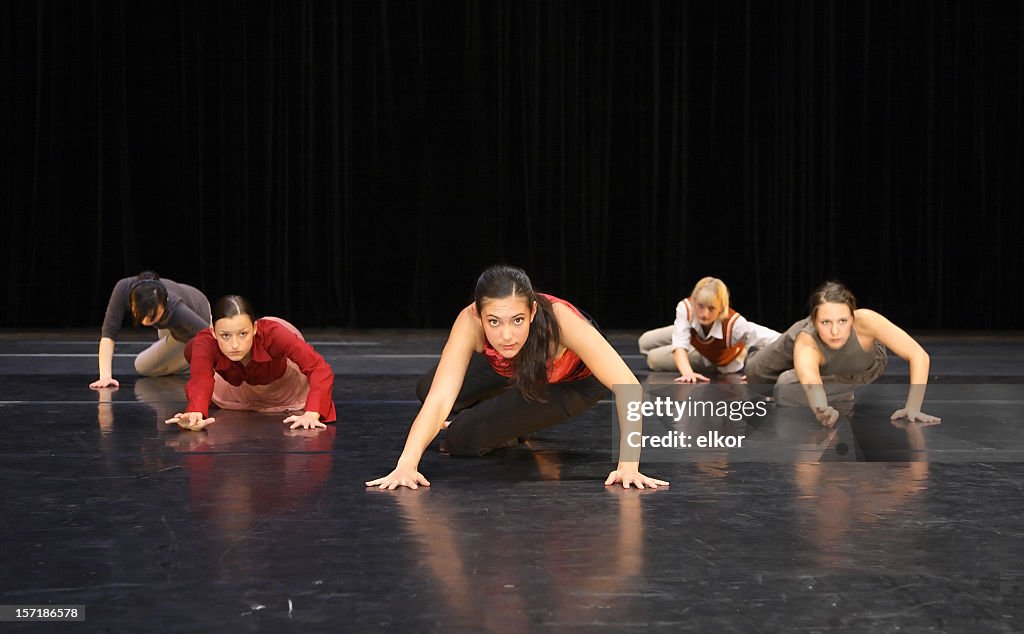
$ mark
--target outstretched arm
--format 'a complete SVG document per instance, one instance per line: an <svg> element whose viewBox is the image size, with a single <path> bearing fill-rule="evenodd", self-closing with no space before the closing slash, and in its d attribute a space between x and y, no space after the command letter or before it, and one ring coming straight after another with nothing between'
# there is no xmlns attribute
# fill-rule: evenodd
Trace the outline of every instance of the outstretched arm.
<svg viewBox="0 0 1024 634"><path fill-rule="evenodd" d="M925 394L930 366L930 358L928 354L913 337L879 313L866 309L857 309L855 322L864 333L879 341L898 356L908 362L910 373L910 384L904 408L897 410L892 416L893 420L905 418L911 421L931 423L941 422L939 418L920 412Z"/></svg>
<svg viewBox="0 0 1024 634"><path fill-rule="evenodd" d="M673 357L680 375L680 376L673 380L678 383L687 383L710 382L710 378L700 373L694 371L689 361L688 350L682 347L673 349Z"/></svg>
<svg viewBox="0 0 1024 634"><path fill-rule="evenodd" d="M119 382L112 375L112 362L115 345L114 339L102 337L99 344L98 351L98 366L99 376L98 380L90 384L89 388L96 389L110 387L119 388Z"/></svg>
<svg viewBox="0 0 1024 634"><path fill-rule="evenodd" d="M282 422L291 424L291 428L320 429L326 428L325 424L336 421L336 412L333 396L334 373L325 359L307 342L301 337L274 320L263 320L260 322L265 344L273 356L282 355L295 364L307 378L309 389L302 414L289 416Z"/></svg>
<svg viewBox="0 0 1024 634"><path fill-rule="evenodd" d="M181 428L192 431L199 431L216 421L207 415L214 388L214 363L218 348L209 330L201 333L186 345L184 356L190 364L190 377L186 385L186 396L188 403L186 411L178 413L164 422L167 424L178 424Z"/></svg>
<svg viewBox="0 0 1024 634"><path fill-rule="evenodd" d="M676 317L673 327L672 343L673 349L673 358L680 376L674 380L679 383L686 383L709 382L710 378L694 371L689 361L688 353L691 348L691 335L690 314L687 299L678 303L676 310Z"/></svg>
<svg viewBox="0 0 1024 634"><path fill-rule="evenodd" d="M599 381L614 392L620 429L620 441L624 442L628 435L628 430L639 425L628 421L628 406L630 402L640 402L643 397L642 388L636 378L618 354L594 327L563 304L555 304L553 308L559 325L563 344L569 349L576 353ZM620 460L615 471L610 473L605 484L610 485L620 482L625 489L633 485L640 489L648 487L669 486L668 482L649 477L639 472L639 450L627 455L620 449Z"/></svg>
<svg viewBox="0 0 1024 634"><path fill-rule="evenodd" d="M417 489L419 485L430 486L429 482L418 470L418 465L423 453L442 428L447 417L450 413L463 383L468 365L481 337L479 324L468 306L460 314L454 323L437 368L428 394L410 429L404 449L394 470L386 476L366 482L366 486L375 486L381 489L394 489L401 486Z"/></svg>
<svg viewBox="0 0 1024 634"><path fill-rule="evenodd" d="M793 355L794 368L810 408L820 423L829 427L833 426L838 419L839 415L838 411L829 405L820 374L820 366L822 362L822 356L811 336L806 333L802 333L795 339Z"/></svg>
<svg viewBox="0 0 1024 634"><path fill-rule="evenodd" d="M101 330L101 337L98 349L98 367L99 379L90 384L90 388L95 389L106 387L119 387L119 383L112 375L112 362L115 345L115 340L125 316L129 309L128 297L130 286L134 278L126 278L121 280L115 285L108 302Z"/></svg>

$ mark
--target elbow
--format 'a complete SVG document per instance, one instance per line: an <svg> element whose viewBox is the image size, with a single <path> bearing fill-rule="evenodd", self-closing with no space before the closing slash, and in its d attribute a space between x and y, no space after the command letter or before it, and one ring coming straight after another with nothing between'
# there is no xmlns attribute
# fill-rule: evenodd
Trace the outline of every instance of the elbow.
<svg viewBox="0 0 1024 634"><path fill-rule="evenodd" d="M620 374L607 384L604 386L612 390L616 385L629 386L639 386L640 382L631 371ZM600 377L597 377L600 381Z"/></svg>
<svg viewBox="0 0 1024 634"><path fill-rule="evenodd" d="M911 367L911 376L926 381L930 370L930 355L922 349L910 359L908 361Z"/></svg>
<svg viewBox="0 0 1024 634"><path fill-rule="evenodd" d="M930 356L923 348L919 348L905 359L912 367L919 367L928 368L930 365Z"/></svg>

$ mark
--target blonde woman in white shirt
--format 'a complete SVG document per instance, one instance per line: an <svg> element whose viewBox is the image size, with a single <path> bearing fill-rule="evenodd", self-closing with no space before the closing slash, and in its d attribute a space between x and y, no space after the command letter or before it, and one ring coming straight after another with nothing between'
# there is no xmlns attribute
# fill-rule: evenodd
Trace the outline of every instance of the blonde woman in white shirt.
<svg viewBox="0 0 1024 634"><path fill-rule="evenodd" d="M639 339L639 349L646 357L651 370L680 373L675 381L681 383L709 382L711 373L734 374L742 371L747 354L751 348L766 346L780 336L778 332L750 321L730 307L728 288L722 280L712 277L704 277L696 284L690 296L678 302L675 324L646 332Z"/></svg>

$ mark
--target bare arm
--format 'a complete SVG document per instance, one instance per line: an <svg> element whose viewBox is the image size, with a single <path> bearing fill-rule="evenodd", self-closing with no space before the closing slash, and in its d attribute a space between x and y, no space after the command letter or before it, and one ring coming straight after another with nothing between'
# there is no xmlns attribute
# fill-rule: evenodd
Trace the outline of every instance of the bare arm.
<svg viewBox="0 0 1024 634"><path fill-rule="evenodd" d="M709 382L710 378L700 373L694 372L688 358L688 351L684 348L675 348L673 351L673 357L680 375L675 381L681 383L686 383Z"/></svg>
<svg viewBox="0 0 1024 634"><path fill-rule="evenodd" d="M96 389L107 387L119 387L119 383L112 375L112 361L115 347L115 343L113 339L106 337L102 337L99 344L98 351L98 365L99 379L89 385L91 388Z"/></svg>
<svg viewBox="0 0 1024 634"><path fill-rule="evenodd" d="M832 426L838 419L838 411L829 406L820 373L820 366L823 360L821 353L812 336L806 333L800 333L795 340L793 353L794 369L805 394L809 406L816 417L823 425Z"/></svg>
<svg viewBox="0 0 1024 634"><path fill-rule="evenodd" d="M563 304L555 304L553 308L561 331L562 343L569 349L576 353L599 381L614 392L620 430L620 442L624 442L630 429L638 427L639 423L630 423L626 415L629 402L640 402L644 396L639 382L619 355L596 329ZM634 484L637 488L668 486L668 482L648 477L639 472L639 451L624 452L620 448L620 460L616 470L610 473L605 485L620 482L625 489Z"/></svg>
<svg viewBox="0 0 1024 634"><path fill-rule="evenodd" d="M930 367L930 357L920 344L902 329L877 312L866 309L858 309L855 314L855 326L858 331L880 342L898 356L908 362L910 373L910 384L905 406L893 414L893 419L906 418L912 421L931 422L940 422L939 418L922 413L921 409L927 384Z"/></svg>
<svg viewBox="0 0 1024 634"><path fill-rule="evenodd" d="M124 278L116 283L109 298L101 330L101 337L98 350L98 368L99 376L98 380L90 384L90 388L96 389L106 387L119 387L119 383L112 375L112 361L115 345L115 338L121 329L121 323L129 310L128 296L130 287L135 278Z"/></svg>
<svg viewBox="0 0 1024 634"><path fill-rule="evenodd" d="M443 351L428 394L418 414L413 422L402 453L394 470L387 476L366 482L366 486L377 486L382 489L394 489L400 486L416 489L420 484L429 486L429 482L418 471L418 465L423 453L442 428L447 417L450 413L460 390L472 355L478 348L482 350L482 335L478 321L468 307L460 313L453 326Z"/></svg>

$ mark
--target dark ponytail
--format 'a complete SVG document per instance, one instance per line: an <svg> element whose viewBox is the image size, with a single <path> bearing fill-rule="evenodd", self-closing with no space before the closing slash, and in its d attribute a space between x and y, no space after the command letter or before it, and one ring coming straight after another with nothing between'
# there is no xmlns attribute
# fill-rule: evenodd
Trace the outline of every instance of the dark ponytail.
<svg viewBox="0 0 1024 634"><path fill-rule="evenodd" d="M547 390L547 362L556 355L560 345L560 331L550 301L536 294L528 277L522 269L506 265L497 265L489 268L480 275L474 291L474 301L478 314L483 314L483 302L487 299L502 299L514 296L524 299L530 308L536 303L537 311L530 325L529 335L522 348L513 360L513 380L517 389L528 400L546 402Z"/></svg>
<svg viewBox="0 0 1024 634"><path fill-rule="evenodd" d="M142 271L132 283L129 290L129 302L131 315L135 325L141 324L142 320L148 317L155 320L156 316L160 309L165 309L167 301L167 290L157 273L153 271Z"/></svg>

